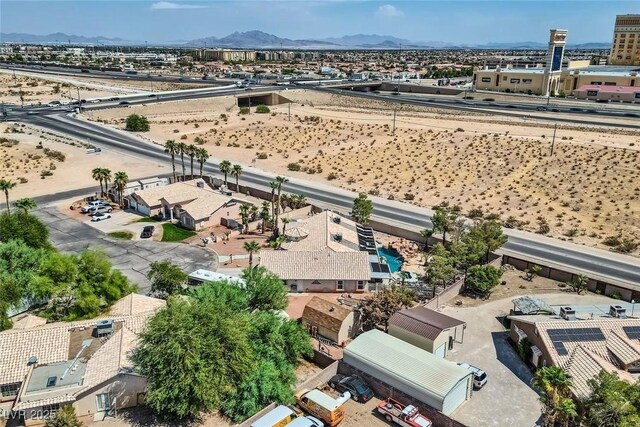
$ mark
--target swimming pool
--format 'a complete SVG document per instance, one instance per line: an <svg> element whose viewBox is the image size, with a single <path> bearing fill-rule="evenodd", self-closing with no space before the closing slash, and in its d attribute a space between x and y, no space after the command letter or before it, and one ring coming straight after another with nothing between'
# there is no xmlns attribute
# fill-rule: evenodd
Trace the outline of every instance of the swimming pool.
<svg viewBox="0 0 640 427"><path fill-rule="evenodd" d="M390 271L393 273L401 270L401 267L404 262L404 260L400 255L395 249L390 249L387 247L378 247L377 249L380 257L384 258L389 266Z"/></svg>

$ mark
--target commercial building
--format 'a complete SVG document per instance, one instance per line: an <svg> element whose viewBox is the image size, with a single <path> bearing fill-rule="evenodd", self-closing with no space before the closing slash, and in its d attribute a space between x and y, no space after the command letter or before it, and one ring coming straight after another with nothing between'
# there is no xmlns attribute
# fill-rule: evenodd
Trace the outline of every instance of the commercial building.
<svg viewBox="0 0 640 427"><path fill-rule="evenodd" d="M256 51L248 50L215 49L198 49L192 52L192 57L197 60L210 61L242 62L254 62L256 59Z"/></svg>
<svg viewBox="0 0 640 427"><path fill-rule="evenodd" d="M611 49L609 59L609 64L614 65L627 65L640 66L640 15L630 15L618 15L616 18Z"/></svg>
<svg viewBox="0 0 640 427"><path fill-rule="evenodd" d="M129 357L137 341L137 336L155 312L165 306L165 301L136 294L132 294L113 304L109 316L90 320L47 324L31 319L25 323L24 317L17 321L14 328L0 333L0 352L2 363L0 371L0 420L10 412L22 418L26 426L40 426L63 405L71 405L82 422L88 424L112 414L114 410L135 406L143 402L146 391L146 378L135 373Z"/></svg>
<svg viewBox="0 0 640 427"><path fill-rule="evenodd" d="M291 292L366 292L370 284L387 283L390 277L390 270L387 264L382 263L378 254L373 230L330 211L324 211L303 220L296 220L287 225L283 233L287 240L282 246L282 250L260 252L260 264L280 277L285 283Z"/></svg>
<svg viewBox="0 0 640 427"><path fill-rule="evenodd" d="M454 342L462 343L466 323L457 319L424 307L419 306L411 309L406 309L396 313L390 318L388 332L393 336L429 352L441 358L446 357L448 351L453 349Z"/></svg>
<svg viewBox="0 0 640 427"><path fill-rule="evenodd" d="M470 371L399 339L378 330L371 330L357 337L344 350L343 363L357 372L381 382L394 391L398 391L429 406L446 415L451 414L470 398L472 390L472 375Z"/></svg>

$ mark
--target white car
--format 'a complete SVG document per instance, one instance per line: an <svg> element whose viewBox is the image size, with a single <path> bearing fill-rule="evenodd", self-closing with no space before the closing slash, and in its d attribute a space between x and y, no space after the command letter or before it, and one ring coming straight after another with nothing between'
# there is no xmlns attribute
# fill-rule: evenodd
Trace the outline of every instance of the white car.
<svg viewBox="0 0 640 427"><path fill-rule="evenodd" d="M111 218L111 214L107 213L99 213L92 216L91 221L94 222L100 221Z"/></svg>
<svg viewBox="0 0 640 427"><path fill-rule="evenodd" d="M481 369L467 363L458 363L458 365L470 371L473 375L474 389L478 390L484 386L487 382L487 374Z"/></svg>
<svg viewBox="0 0 640 427"><path fill-rule="evenodd" d="M81 209L81 213L87 213L92 211L96 209L94 208L105 206L111 206L107 202L100 200L95 200L88 203L84 206Z"/></svg>

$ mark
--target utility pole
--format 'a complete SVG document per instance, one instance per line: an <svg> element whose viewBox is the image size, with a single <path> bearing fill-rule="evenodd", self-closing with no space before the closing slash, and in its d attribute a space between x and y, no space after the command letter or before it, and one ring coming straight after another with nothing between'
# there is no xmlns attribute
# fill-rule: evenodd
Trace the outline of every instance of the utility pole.
<svg viewBox="0 0 640 427"><path fill-rule="evenodd" d="M288 106L288 120L291 121L291 104L289 101Z"/></svg>
<svg viewBox="0 0 640 427"><path fill-rule="evenodd" d="M551 148L550 157L552 157L554 152L555 142L557 127L557 122L554 127L554 131L553 135Z"/></svg>
<svg viewBox="0 0 640 427"><path fill-rule="evenodd" d="M397 109L394 108L393 113L393 128L392 132L395 137L396 123L396 115Z"/></svg>

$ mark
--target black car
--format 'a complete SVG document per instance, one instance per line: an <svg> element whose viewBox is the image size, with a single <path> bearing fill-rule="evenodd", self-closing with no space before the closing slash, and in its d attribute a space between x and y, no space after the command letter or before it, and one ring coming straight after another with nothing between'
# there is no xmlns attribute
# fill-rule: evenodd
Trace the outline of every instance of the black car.
<svg viewBox="0 0 640 427"><path fill-rule="evenodd" d="M131 104L127 101L123 101L119 102L119 105L127 105Z"/></svg>
<svg viewBox="0 0 640 427"><path fill-rule="evenodd" d="M153 226L145 226L141 234L141 238L151 238L155 230L155 227Z"/></svg>
<svg viewBox="0 0 640 427"><path fill-rule="evenodd" d="M348 391L350 393L353 400L364 403L370 400L373 396L373 392L369 386L357 376L348 376L337 374L330 379L328 383L330 387L341 393Z"/></svg>

